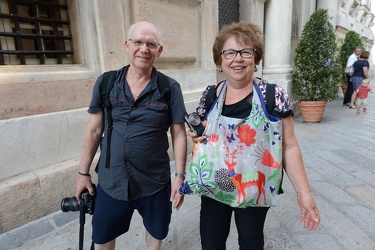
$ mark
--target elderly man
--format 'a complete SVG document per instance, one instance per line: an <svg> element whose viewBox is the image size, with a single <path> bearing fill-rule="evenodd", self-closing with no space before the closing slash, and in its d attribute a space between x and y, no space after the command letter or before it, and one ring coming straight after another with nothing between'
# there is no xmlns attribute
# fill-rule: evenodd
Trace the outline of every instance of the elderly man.
<svg viewBox="0 0 375 250"><path fill-rule="evenodd" d="M345 71L347 79L347 90L345 96L344 95L343 105L345 105L349 106L351 102L351 97L353 92L353 88L351 80L351 76L349 74L350 67L357 61L362 51L362 48L358 46L357 46L353 52L353 54L349 56L346 67Z"/></svg>
<svg viewBox="0 0 375 250"><path fill-rule="evenodd" d="M147 232L146 237L148 249L160 249L162 241L167 235L172 211L172 201L175 201L174 208L179 209L183 202L183 197L177 192L184 179L186 156L186 132L183 118L186 114L183 98L179 83L175 80L162 74L155 69L154 63L163 51L158 28L150 22L139 22L132 25L129 30L128 38L125 42L125 48L131 64L117 70L113 86L108 97L111 104L110 110L104 106L101 94L101 86L106 79L103 75L99 77L95 85L91 102L88 111L90 113L84 140L76 187L76 197L80 200L80 195L86 187L91 195L96 194L96 205L92 220L93 232L92 239L96 249L115 249L115 239L128 231L134 209L141 215ZM170 128L176 165L176 177L171 185L170 173L170 161L167 151L169 146L167 133ZM93 158L97 151L99 145L101 145L101 155L97 166L98 184L95 192L89 171ZM108 117L112 117L112 126L108 126ZM168 86L166 94L160 86Z"/></svg>

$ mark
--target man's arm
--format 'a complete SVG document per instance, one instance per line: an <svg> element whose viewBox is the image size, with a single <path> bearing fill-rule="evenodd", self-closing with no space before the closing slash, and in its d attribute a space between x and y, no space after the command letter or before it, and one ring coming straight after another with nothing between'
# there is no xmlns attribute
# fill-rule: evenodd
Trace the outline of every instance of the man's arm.
<svg viewBox="0 0 375 250"><path fill-rule="evenodd" d="M101 139L103 131L103 112L97 112L99 113L90 114L85 133L82 150L80 163L79 164L79 172L83 174L89 174L91 164L99 146ZM76 198L80 200L80 195L86 187L89 191L90 195L94 195L94 189L91 180L91 176L84 176L79 174L77 179L76 186Z"/></svg>
<svg viewBox="0 0 375 250"><path fill-rule="evenodd" d="M170 129L172 140L176 168L176 172L181 174L185 174L186 157L187 153L187 143L185 125L184 123L179 123L177 124L172 124ZM173 182L172 186L171 197L170 196L171 201L176 200L174 204L174 208L179 209L183 202L184 198L185 197L179 194L179 189L183 182L184 178L176 176Z"/></svg>
<svg viewBox="0 0 375 250"><path fill-rule="evenodd" d="M356 56L357 55L353 54L350 56L349 57L347 61L345 72L345 73L349 73L350 69L350 68L354 63L357 59L356 60Z"/></svg>

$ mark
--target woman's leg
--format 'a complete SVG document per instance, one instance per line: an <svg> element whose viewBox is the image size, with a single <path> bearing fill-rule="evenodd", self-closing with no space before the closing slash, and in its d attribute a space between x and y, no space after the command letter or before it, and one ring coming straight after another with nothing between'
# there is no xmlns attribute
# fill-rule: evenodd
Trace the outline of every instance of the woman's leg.
<svg viewBox="0 0 375 250"><path fill-rule="evenodd" d="M235 208L235 219L239 237L240 250L250 249L255 250L262 250L264 247L264 236L263 232L266 216L269 209L268 207L250 207L246 208Z"/></svg>
<svg viewBox="0 0 375 250"><path fill-rule="evenodd" d="M357 93L357 92L358 91L354 90L352 95L351 98L351 103L349 107L351 108L355 108L355 104L354 104L356 99Z"/></svg>
<svg viewBox="0 0 375 250"><path fill-rule="evenodd" d="M351 102L349 108L355 108L355 102L357 94L357 90L359 86L360 86L363 79L363 77L352 77L353 91L352 97L351 98Z"/></svg>
<svg viewBox="0 0 375 250"><path fill-rule="evenodd" d="M229 206L225 204L204 196L202 196L201 199L200 225L200 230L202 250L226 250L226 241L229 234L231 218L233 209Z"/></svg>

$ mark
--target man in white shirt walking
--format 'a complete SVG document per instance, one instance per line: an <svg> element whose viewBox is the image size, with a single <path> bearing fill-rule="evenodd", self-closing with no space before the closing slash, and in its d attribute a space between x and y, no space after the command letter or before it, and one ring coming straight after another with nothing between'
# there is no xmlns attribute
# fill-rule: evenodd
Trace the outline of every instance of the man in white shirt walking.
<svg viewBox="0 0 375 250"><path fill-rule="evenodd" d="M349 74L350 67L358 60L358 58L362 51L362 48L359 46L357 46L353 52L353 54L348 57L350 58L348 58L345 71L347 79L347 90L345 96L344 95L343 105L349 106L349 105L351 101L351 97L353 92L353 88L351 80L351 76Z"/></svg>

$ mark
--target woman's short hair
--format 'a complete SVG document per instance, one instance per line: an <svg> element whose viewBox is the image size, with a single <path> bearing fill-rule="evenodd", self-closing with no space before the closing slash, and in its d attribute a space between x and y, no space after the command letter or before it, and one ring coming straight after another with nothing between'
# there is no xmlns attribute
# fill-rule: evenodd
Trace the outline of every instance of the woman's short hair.
<svg viewBox="0 0 375 250"><path fill-rule="evenodd" d="M360 58L367 59L369 58L370 54L370 52L368 51L364 51L360 54Z"/></svg>
<svg viewBox="0 0 375 250"><path fill-rule="evenodd" d="M224 44L229 38L234 37L239 41L256 49L254 56L255 65L259 63L262 59L264 55L264 38L263 34L258 26L254 24L245 22L241 20L240 22L234 23L227 25L223 26L216 38L212 49L213 53L213 58L216 65L220 66L222 61L221 54Z"/></svg>

